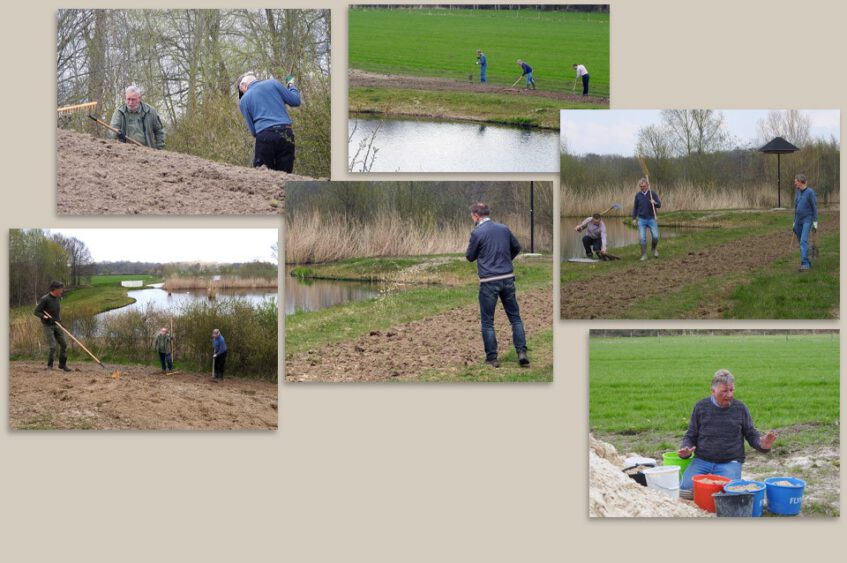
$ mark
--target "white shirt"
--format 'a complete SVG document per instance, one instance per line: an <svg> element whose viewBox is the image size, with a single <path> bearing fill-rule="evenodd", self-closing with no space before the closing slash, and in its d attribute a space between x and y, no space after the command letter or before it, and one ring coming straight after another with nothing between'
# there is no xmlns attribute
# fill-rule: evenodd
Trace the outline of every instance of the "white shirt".
<svg viewBox="0 0 847 563"><path fill-rule="evenodd" d="M576 66L576 74L578 78L583 76L584 75L588 74L588 72L585 66L580 64Z"/></svg>

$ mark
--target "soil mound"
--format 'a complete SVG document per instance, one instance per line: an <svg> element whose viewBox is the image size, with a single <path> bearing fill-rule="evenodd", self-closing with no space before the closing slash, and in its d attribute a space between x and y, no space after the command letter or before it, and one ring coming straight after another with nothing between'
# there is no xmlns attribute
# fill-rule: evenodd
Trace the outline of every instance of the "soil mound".
<svg viewBox="0 0 847 563"><path fill-rule="evenodd" d="M194 156L163 150L155 150L66 130L57 129L57 215L274 215L282 213L284 205L284 185L290 181L307 181L313 178L264 169L257 169L213 162Z"/></svg>
<svg viewBox="0 0 847 563"><path fill-rule="evenodd" d="M109 366L121 372L119 380L111 377L110 372L91 362L71 363L72 372L48 371L43 363L14 361L9 364L9 400L10 428L15 429L121 429L144 430L224 430L277 429L277 383L229 378L220 383L212 383L210 375L184 372L165 376L154 366L129 365Z"/></svg>
<svg viewBox="0 0 847 563"><path fill-rule="evenodd" d="M620 465L623 460L612 445L589 436L589 517L706 517L710 514L697 508L692 504L682 500L673 500L655 491L640 485L624 474Z"/></svg>

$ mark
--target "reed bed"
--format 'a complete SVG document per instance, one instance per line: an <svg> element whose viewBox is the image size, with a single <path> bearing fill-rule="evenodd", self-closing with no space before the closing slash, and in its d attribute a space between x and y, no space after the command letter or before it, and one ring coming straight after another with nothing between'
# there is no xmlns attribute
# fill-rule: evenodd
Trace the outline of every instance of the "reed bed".
<svg viewBox="0 0 847 563"><path fill-rule="evenodd" d="M269 278L231 278L227 277L216 280L200 277L173 277L165 280L163 288L169 292L182 290L215 288L217 290L242 289L259 289L278 288L278 283L277 277Z"/></svg>
<svg viewBox="0 0 847 563"><path fill-rule="evenodd" d="M776 185L761 183L755 185L717 186L705 188L691 184L682 184L664 187L660 185L650 187L658 193L662 203L661 211L696 211L716 209L766 209L776 207L777 203ZM561 189L560 211L563 216L586 215L606 210L614 203L620 203L624 208L610 211L606 216L629 216L637 187L633 184L608 184L596 186L589 189L573 189L565 183ZM783 207L791 207L793 200L793 190L782 189L781 199Z"/></svg>
<svg viewBox="0 0 847 563"><path fill-rule="evenodd" d="M403 220L395 215L381 214L368 222L342 215L323 215L317 211L310 214L294 215L286 220L285 245L285 259L288 264L326 263L356 257L411 256L464 252L473 226L471 222L450 224L409 220ZM512 214L493 218L508 225L525 247L529 246L529 218L524 215ZM552 225L546 227L536 225L536 248L552 249Z"/></svg>

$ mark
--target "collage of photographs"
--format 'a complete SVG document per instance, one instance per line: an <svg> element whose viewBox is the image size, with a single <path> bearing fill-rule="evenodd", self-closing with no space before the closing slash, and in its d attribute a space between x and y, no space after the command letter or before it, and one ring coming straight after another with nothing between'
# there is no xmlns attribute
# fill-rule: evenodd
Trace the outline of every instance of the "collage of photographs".
<svg viewBox="0 0 847 563"><path fill-rule="evenodd" d="M62 8L55 12L55 201L42 201L44 223L8 225L8 431L27 436L44 431L288 431L281 396L312 382L311 397L330 396L332 384L360 385L360 396L403 383L411 395L424 384L515 392L585 380L588 419L573 421L585 449L568 453L587 475L575 497L587 518L840 517L840 109L833 107L620 107L611 51L619 22L608 4L482 5L348 5L346 42L333 41L336 8L129 9ZM563 330L587 359L586 373L556 343ZM348 139L331 134L340 107ZM334 83L346 83L346 99L333 96Z"/></svg>

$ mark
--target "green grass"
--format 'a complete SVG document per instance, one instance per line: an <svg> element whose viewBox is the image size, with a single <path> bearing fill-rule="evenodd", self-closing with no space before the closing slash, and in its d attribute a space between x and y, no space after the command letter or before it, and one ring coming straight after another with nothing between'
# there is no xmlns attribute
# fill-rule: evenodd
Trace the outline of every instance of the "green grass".
<svg viewBox="0 0 847 563"><path fill-rule="evenodd" d="M711 278L689 284L672 293L647 298L620 312L620 318L655 319L691 318L694 311L707 304L710 309L719 309L722 318L751 319L777 318L782 319L829 319L837 316L839 306L840 234L836 232L818 236L819 258L810 272L800 274L795 271L799 265L799 252L795 243L793 254L752 271L729 272L717 278ZM676 236L663 238L660 245L662 259L678 258L695 249L703 249L735 241L739 241L739 248L747 248L744 238L785 230L786 246L790 238L791 212L713 210L698 212L671 212L664 215L661 227L699 225L713 228L679 229ZM602 272L610 273L644 265L638 264L640 249L637 244L611 250L621 260L602 264ZM589 279L597 274L597 269L563 264L560 275L561 283ZM821 212L821 222L829 217L831 213Z"/></svg>
<svg viewBox="0 0 847 563"><path fill-rule="evenodd" d="M333 343L352 339L374 330L383 330L393 326L432 316L443 311L477 302L478 278L475 265L463 259L450 260L433 267L439 278L448 278L455 283L450 286L415 286L410 289L389 289L374 299L351 302L311 312L298 312L286 317L285 352L287 356ZM329 264L308 266L308 276L326 279L361 280L388 279L403 269L448 255L393 258L356 258ZM552 277L552 262L550 254L542 257L517 259L514 263L518 292L524 291L550 284Z"/></svg>
<svg viewBox="0 0 847 563"><path fill-rule="evenodd" d="M532 96L452 91L433 91L402 89L351 88L349 92L349 108L351 115L367 117L374 113L387 116L435 116L459 120L467 119L499 124L559 129L559 113L561 109L594 109L607 108L605 104L576 102Z"/></svg>
<svg viewBox="0 0 847 563"><path fill-rule="evenodd" d="M493 84L511 85L522 72L515 61L520 58L532 66L538 88L544 90L571 91L575 75L571 65L577 63L585 64L591 77L591 94L609 97L609 14L546 12L531 10L397 9L350 8L349 13L349 67L367 71L466 80L469 73L478 79L479 68L476 64L476 49L484 50L488 63L488 81Z"/></svg>
<svg viewBox="0 0 847 563"><path fill-rule="evenodd" d="M589 409L591 430L605 436L614 436L613 443L627 451L633 448L646 455L677 448L687 427L692 408L697 401L708 396L711 377L720 368L729 369L736 377L736 398L748 406L758 429L762 431L788 429L780 435L773 452L837 439L840 413L839 392L839 334L835 332L825 334L791 335L676 336L631 338L590 338L590 386Z"/></svg>

